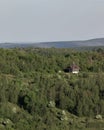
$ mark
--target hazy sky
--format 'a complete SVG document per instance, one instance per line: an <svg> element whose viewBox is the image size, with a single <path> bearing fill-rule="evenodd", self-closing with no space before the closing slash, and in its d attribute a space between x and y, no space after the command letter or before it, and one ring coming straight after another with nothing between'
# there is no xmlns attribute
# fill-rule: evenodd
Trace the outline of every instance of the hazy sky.
<svg viewBox="0 0 104 130"><path fill-rule="evenodd" d="M104 0L0 0L0 42L28 42L53 41L66 41L71 40L88 39L93 38L104 37Z"/></svg>

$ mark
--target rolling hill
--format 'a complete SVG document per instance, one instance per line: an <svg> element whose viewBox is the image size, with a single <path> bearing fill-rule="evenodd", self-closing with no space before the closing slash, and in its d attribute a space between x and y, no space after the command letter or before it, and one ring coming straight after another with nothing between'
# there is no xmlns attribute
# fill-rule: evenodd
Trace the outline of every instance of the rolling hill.
<svg viewBox="0 0 104 130"><path fill-rule="evenodd" d="M85 47L92 47L96 46L96 47L100 46L104 46L104 38L99 38L95 39L88 40L76 41L61 41L47 42L33 43L29 42L31 43L2 43L0 44L0 48L22 48L33 47L48 48L54 47L57 48L70 48Z"/></svg>

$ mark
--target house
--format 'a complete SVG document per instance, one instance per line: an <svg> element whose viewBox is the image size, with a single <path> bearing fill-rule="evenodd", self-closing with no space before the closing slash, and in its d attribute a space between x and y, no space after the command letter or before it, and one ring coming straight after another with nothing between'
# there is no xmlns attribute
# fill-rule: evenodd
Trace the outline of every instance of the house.
<svg viewBox="0 0 104 130"><path fill-rule="evenodd" d="M63 71L68 72L70 72L74 74L78 74L80 69L79 66L78 66L75 64L72 65L68 67Z"/></svg>
<svg viewBox="0 0 104 130"><path fill-rule="evenodd" d="M80 70L79 66L78 66L74 64L70 67L71 72L76 74L79 73L79 68Z"/></svg>

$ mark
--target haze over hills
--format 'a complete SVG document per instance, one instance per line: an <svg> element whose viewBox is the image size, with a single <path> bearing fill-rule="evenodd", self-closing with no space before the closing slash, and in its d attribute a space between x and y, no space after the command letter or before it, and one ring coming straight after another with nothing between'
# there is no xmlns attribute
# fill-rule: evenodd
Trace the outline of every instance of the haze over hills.
<svg viewBox="0 0 104 130"><path fill-rule="evenodd" d="M48 42L33 43L29 42L31 43L2 43L0 44L0 48L17 48L15 47L20 48L35 47L48 48L54 47L57 48L69 48L84 47L89 47L93 46L91 47L96 46L104 46L104 38L99 38L95 39L86 40L76 41L62 41Z"/></svg>

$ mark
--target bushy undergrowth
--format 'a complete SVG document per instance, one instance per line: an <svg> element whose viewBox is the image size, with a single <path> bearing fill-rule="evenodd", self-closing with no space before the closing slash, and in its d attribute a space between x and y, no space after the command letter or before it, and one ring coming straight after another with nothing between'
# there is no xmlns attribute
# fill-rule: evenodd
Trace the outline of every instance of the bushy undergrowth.
<svg viewBox="0 0 104 130"><path fill-rule="evenodd" d="M53 48L49 49L41 49L35 48L37 49L0 49L0 129L32 130L53 130L86 129L92 127L94 123L98 122L100 124L97 120L90 122L87 120L90 118L95 118L95 116L99 114L104 118L104 50L98 51L83 51L81 52L73 50L67 49L57 49ZM65 73L64 69L72 64L73 62L79 66L80 70L79 74ZM98 128L103 127L102 125L98 125ZM102 118L102 124L104 123Z"/></svg>

